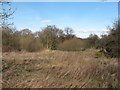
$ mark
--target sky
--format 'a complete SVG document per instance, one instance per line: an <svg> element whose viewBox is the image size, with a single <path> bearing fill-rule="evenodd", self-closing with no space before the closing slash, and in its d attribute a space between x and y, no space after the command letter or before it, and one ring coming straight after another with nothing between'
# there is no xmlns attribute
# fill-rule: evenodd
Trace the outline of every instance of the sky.
<svg viewBox="0 0 120 90"><path fill-rule="evenodd" d="M118 14L118 3L116 2L13 2L12 5L16 10L16 11L13 16L14 17L13 21L15 26L17 29L18 30L26 29L27 28L33 31L34 32L41 30L41 28L45 27L48 25L57 25L55 26L61 29L64 29L65 27L69 27L73 29L74 30L74 34L78 37L85 38L89 36L91 34L96 34L99 36L102 34L106 34L106 32L108 32L107 28L108 24L109 26L113 26L114 21L117 20Z"/></svg>

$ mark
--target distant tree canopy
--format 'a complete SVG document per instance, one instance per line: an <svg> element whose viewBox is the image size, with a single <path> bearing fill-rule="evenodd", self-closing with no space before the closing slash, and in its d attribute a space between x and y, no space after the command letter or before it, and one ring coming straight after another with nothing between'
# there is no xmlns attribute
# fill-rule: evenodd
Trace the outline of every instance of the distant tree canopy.
<svg viewBox="0 0 120 90"><path fill-rule="evenodd" d="M12 50L19 51L27 51L31 52L38 51L45 49L49 49L54 50L58 49L59 50L74 51L83 50L89 48L91 48L102 49L104 53L107 57L119 57L120 49L120 39L119 41L120 33L120 20L114 24L114 27L108 29L110 30L108 34L109 35L102 35L100 39L97 35L95 35L91 34L88 38L84 39L78 38L73 34L73 29L72 29L68 27L63 30L62 30L58 28L54 25L53 26L49 25L43 28L41 29L43 30L34 33L30 30L28 29L24 29L20 31L17 31L17 30L13 28L7 27L4 26L4 29L2 31L2 36L3 52L8 51L14 51Z"/></svg>
<svg viewBox="0 0 120 90"><path fill-rule="evenodd" d="M55 26L48 26L44 28L43 29L40 34L39 36L40 36L42 44L45 46L46 46L46 48L54 50L57 48L57 44L59 43L59 37L61 37L63 33L61 33L62 31Z"/></svg>
<svg viewBox="0 0 120 90"><path fill-rule="evenodd" d="M87 39L86 46L86 47L91 48L95 47L96 49L99 45L99 37L98 36L94 34L95 35L91 34L90 35Z"/></svg>
<svg viewBox="0 0 120 90"><path fill-rule="evenodd" d="M68 27L64 29L65 34L65 38L69 40L70 39L75 37L75 35L73 35L73 29Z"/></svg>
<svg viewBox="0 0 120 90"><path fill-rule="evenodd" d="M2 29L2 44L3 50L10 49L8 50L18 49L19 48L18 37L19 36L15 35L15 29L11 28L4 28L6 29Z"/></svg>
<svg viewBox="0 0 120 90"><path fill-rule="evenodd" d="M48 26L44 28L40 31L38 32L32 33L32 31L28 29L24 29L20 31L17 31L16 29L8 27L2 29L2 37L3 47L3 51L9 51L16 50L20 51L23 50L33 52L33 51L37 51L47 48L47 49L56 50L58 46L58 44L63 42L64 41L68 39L68 38L66 34L65 35L64 31L58 28L54 25L52 26L48 25ZM71 35L73 34L69 33L70 36L73 36ZM70 37L69 39L72 38L74 37Z"/></svg>

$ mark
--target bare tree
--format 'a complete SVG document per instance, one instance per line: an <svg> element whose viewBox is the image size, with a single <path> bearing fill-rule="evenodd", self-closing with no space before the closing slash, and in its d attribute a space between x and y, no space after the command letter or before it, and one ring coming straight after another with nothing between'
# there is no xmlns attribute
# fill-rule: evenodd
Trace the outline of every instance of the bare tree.
<svg viewBox="0 0 120 90"><path fill-rule="evenodd" d="M75 36L73 33L73 29L68 27L64 29L65 34L65 38L68 39L74 38Z"/></svg>
<svg viewBox="0 0 120 90"><path fill-rule="evenodd" d="M40 35L41 41L42 42L45 47L46 45L46 48L51 49L53 50L57 48L57 45L59 41L59 37L62 35L62 31L55 26L50 26L50 25L46 27L41 31Z"/></svg>
<svg viewBox="0 0 120 90"><path fill-rule="evenodd" d="M0 1L0 26L8 26L13 24L13 22L11 22L8 20L13 18L12 15L14 14L15 10L12 9L14 8L12 8L10 0L9 1L5 0L1 0L3 1Z"/></svg>
<svg viewBox="0 0 120 90"><path fill-rule="evenodd" d="M64 29L66 35L70 35L73 34L73 29L68 27Z"/></svg>

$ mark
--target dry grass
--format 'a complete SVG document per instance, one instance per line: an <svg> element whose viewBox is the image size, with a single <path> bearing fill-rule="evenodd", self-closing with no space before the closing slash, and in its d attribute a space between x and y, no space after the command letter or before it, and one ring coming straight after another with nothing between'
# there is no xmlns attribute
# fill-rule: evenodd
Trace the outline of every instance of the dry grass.
<svg viewBox="0 0 120 90"><path fill-rule="evenodd" d="M2 57L3 63L3 87L6 88L11 88L9 87L16 88L113 88L120 87L120 85L118 85L118 76L117 78L119 68L118 67L118 63L117 59L113 58L112 59L102 56L96 57L96 54L98 51L94 49L89 49L85 51L74 52L60 51L54 51L46 50L39 52L30 53L26 52L19 52L3 53L3 59Z"/></svg>

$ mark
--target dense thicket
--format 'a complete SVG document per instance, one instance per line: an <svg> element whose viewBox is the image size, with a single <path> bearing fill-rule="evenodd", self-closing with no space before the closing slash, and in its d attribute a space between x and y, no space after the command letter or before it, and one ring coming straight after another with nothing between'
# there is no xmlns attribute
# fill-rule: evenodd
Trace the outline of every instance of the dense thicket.
<svg viewBox="0 0 120 90"><path fill-rule="evenodd" d="M101 42L102 45L101 45L106 51L105 50L105 55L109 57L120 57L120 38L119 40L120 36L120 20L118 20L115 24L114 22L114 27L110 28L108 29L110 29L109 34L102 37Z"/></svg>
<svg viewBox="0 0 120 90"><path fill-rule="evenodd" d="M101 49L105 56L110 57L120 57L120 38L119 40L120 36L120 20L118 20L118 21L114 23L114 26L110 28L109 26L109 30L108 35L101 35L101 39L100 37L99 39L97 35L90 35L90 37L86 40L88 40L87 43L88 44L90 45L87 47L94 47L98 49Z"/></svg>

